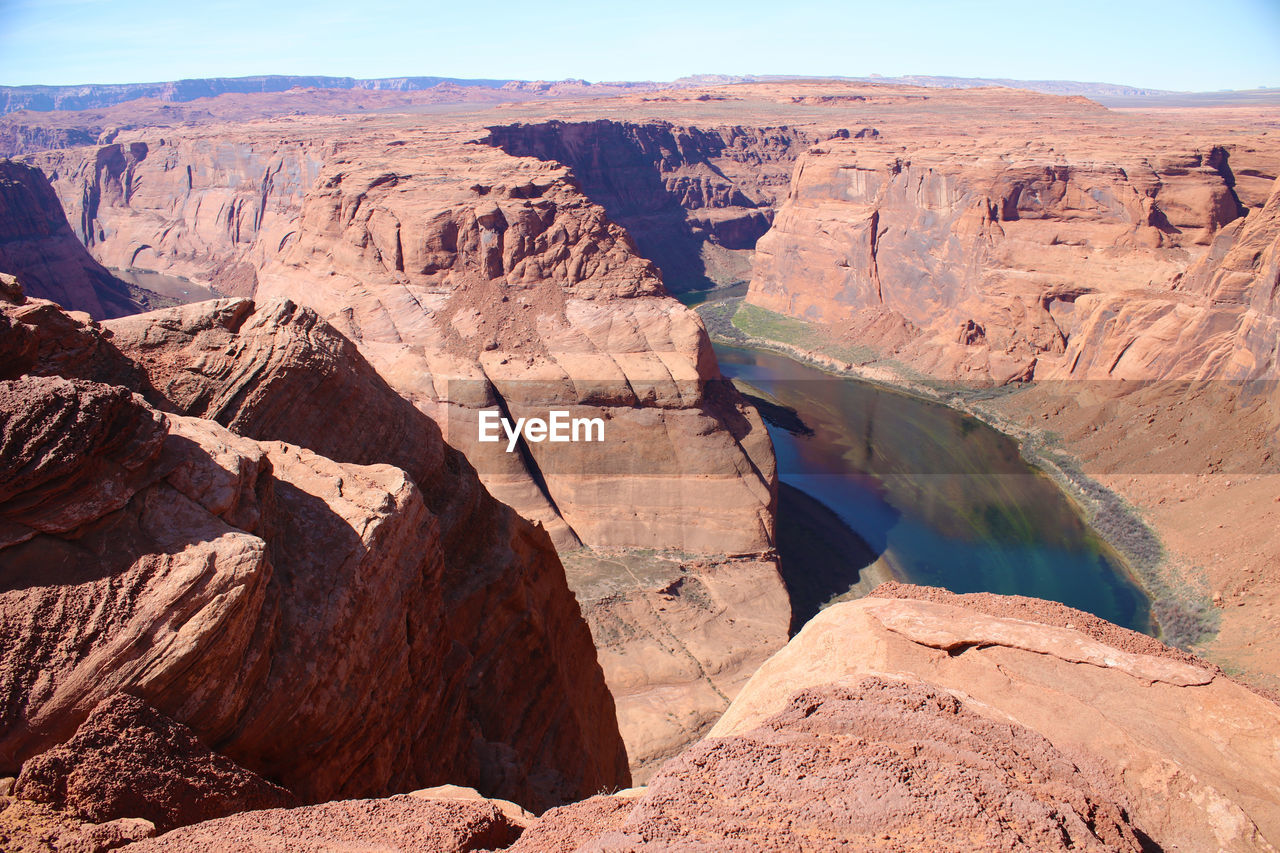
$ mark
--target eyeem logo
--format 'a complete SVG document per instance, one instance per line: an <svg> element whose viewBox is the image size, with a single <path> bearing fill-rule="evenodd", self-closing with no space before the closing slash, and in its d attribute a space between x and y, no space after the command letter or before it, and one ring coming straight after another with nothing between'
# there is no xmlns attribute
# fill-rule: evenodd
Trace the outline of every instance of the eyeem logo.
<svg viewBox="0 0 1280 853"><path fill-rule="evenodd" d="M530 443L551 442L555 443L604 441L604 420L600 418L571 418L569 412L564 410L550 410L547 419L518 417L514 425L496 410L484 410L479 413L478 430L478 441L492 443L501 441L500 427L507 439L506 453L513 452L521 435Z"/></svg>

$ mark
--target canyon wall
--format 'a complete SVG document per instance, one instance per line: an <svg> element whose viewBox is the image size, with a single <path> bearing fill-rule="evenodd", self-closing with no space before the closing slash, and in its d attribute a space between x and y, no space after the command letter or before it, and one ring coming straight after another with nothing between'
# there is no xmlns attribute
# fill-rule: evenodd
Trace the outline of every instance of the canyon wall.
<svg viewBox="0 0 1280 853"><path fill-rule="evenodd" d="M139 268L205 281L226 294L251 296L255 285L254 271L268 255L296 236L295 224L304 195L309 190L332 143L316 137L239 139L213 136L181 141L156 136L95 147L48 151L24 159L48 175L76 235L103 265L120 269Z"/></svg>
<svg viewBox="0 0 1280 853"><path fill-rule="evenodd" d="M1275 379L1280 361L1280 185L1278 181L1265 205L1220 230L1206 253L1175 279L1173 289L1163 294L1095 294L1079 301L1080 322L1068 345L1061 374L1075 378Z"/></svg>
<svg viewBox="0 0 1280 853"><path fill-rule="evenodd" d="M631 234L640 253L661 268L666 286L674 292L698 289L744 277L750 257L733 258L734 253L749 252L772 223L775 206L786 191L793 163L808 138L806 132L788 127L694 127L656 121L648 123L600 120L592 122L553 122L490 127L487 142L515 156L529 156L570 166L583 191Z"/></svg>
<svg viewBox="0 0 1280 853"><path fill-rule="evenodd" d="M135 313L146 306L125 283L115 278L92 257L73 232L54 192L43 174L36 169L4 159L0 164L0 272L17 276L28 294L56 301L70 310L83 311L99 319Z"/></svg>
<svg viewBox="0 0 1280 853"><path fill-rule="evenodd" d="M773 549L775 474L769 441L759 417L719 376L708 338L697 316L668 297L654 265L638 255L627 233L584 196L567 169L472 143L472 131L425 129L398 118L270 121L238 126L234 135L219 136L218 128L122 133L113 145L49 152L27 158L48 171L94 254L111 263L200 278L221 291L310 306L357 346L395 390L440 424L449 443L463 451L493 495L544 527L565 555L583 547L607 551L614 575L630 581L638 549L670 551L687 572L730 572L747 591L678 611L647 625L634 604L672 581L668 576L652 588L616 587L608 600L583 599L594 631L621 618L634 642L651 644L668 662L624 673L607 658L610 684L623 677L637 713L621 712L636 767L666 756L707 727L758 663L785 641L790 616ZM495 407L509 417L545 416L551 407L606 421L604 441L594 445L521 442L514 452L478 441L478 410ZM727 649L681 639L708 620L721 625L735 619L756 624L758 645L733 644ZM674 716L641 710L686 701L690 706ZM748 613L753 599L769 603Z"/></svg>
<svg viewBox="0 0 1280 853"><path fill-rule="evenodd" d="M1137 152L1126 158L1051 149L1038 158L1024 149L987 149L980 158L944 143L926 141L903 152L872 141L832 141L805 155L797 166L791 191L770 233L759 242L748 303L833 328L851 342L877 347L886 316L908 331L906 342L892 342L892 355L924 373L940 377L1006 380L1079 374L1082 347L1098 336L1076 334L1092 324L1107 323L1118 304L1151 320L1150 303L1190 303L1187 291L1174 292L1175 285L1223 229L1243 215L1225 149ZM1171 363L1196 349L1186 341L1163 347L1147 376L1178 375Z"/></svg>
<svg viewBox="0 0 1280 853"><path fill-rule="evenodd" d="M5 304L5 338L16 352L4 388L3 559L9 578L0 600L5 632L3 766L12 775L20 763L69 738L98 702L124 691L190 728L216 751L308 801L384 794L455 779L541 808L628 781L625 753L589 634L547 536L487 495L463 457L443 442L438 427L388 387L349 342L315 315L291 304L211 303L127 318L115 329L86 325L44 301Z"/></svg>

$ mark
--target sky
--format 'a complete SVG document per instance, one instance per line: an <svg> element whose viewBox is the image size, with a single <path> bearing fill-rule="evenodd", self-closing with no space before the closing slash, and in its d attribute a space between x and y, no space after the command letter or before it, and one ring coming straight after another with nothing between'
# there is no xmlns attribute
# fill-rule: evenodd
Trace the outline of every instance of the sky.
<svg viewBox="0 0 1280 853"><path fill-rule="evenodd" d="M147 82L199 77L293 74L365 77L422 76L535 79L666 80L698 73L856 76L917 74L1113 82L1151 88L1198 91L1280 86L1280 0L968 0L889 0L846 2L811 0L651 0L643 4L587 0L450 0L444 3L403 0L282 0L0 0L0 85Z"/></svg>

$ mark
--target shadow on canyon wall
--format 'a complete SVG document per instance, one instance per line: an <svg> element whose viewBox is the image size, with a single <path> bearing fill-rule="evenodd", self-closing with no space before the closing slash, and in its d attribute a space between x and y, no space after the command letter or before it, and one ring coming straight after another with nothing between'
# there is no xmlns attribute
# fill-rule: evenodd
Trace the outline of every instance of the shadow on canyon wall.
<svg viewBox="0 0 1280 853"><path fill-rule="evenodd" d="M777 544L780 557L780 571L792 603L791 636L795 634L830 600L847 592L862 579L862 572L882 555L827 506L800 490L780 482L777 518Z"/></svg>

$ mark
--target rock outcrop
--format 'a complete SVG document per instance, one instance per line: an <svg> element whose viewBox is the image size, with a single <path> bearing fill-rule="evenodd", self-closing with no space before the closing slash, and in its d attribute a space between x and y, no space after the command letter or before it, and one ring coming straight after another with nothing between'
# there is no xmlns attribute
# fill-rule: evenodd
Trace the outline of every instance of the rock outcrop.
<svg viewBox="0 0 1280 853"><path fill-rule="evenodd" d="M520 832L498 808L488 802L426 799L410 794L378 800L350 800L320 804L298 809L249 812L176 830L151 840L129 845L130 853L254 853L283 850L313 853L336 850L377 851L431 851L435 853L465 853L506 848Z"/></svg>
<svg viewBox="0 0 1280 853"><path fill-rule="evenodd" d="M136 298L125 283L115 278L94 259L71 231L57 196L40 170L12 161L0 160L0 272L17 276L28 295L53 300L69 310L83 311L98 319L121 316L144 310L144 303Z"/></svg>
<svg viewBox="0 0 1280 853"><path fill-rule="evenodd" d="M660 267L667 287L675 292L710 287L714 281L727 282L750 261L744 257L738 270L727 253L750 250L771 225L778 198L785 194L794 161L808 140L805 132L784 126L763 128L735 126L707 129L658 121L647 123L600 120L592 122L553 122L490 127L487 142L515 156L529 156L570 166L583 191L634 238L640 253Z"/></svg>
<svg viewBox="0 0 1280 853"><path fill-rule="evenodd" d="M1197 850L1268 851L1280 832L1274 760L1280 707L1193 656L1062 605L1038 600L887 584L867 599L832 606L817 616L751 680L711 735L665 763L645 787L594 797L529 817L490 800L522 833L504 849L526 853L569 851L843 849L898 851ZM333 839L356 843L383 839L386 830L365 819L377 804L360 802L320 807L346 816L339 831L315 809L266 811L180 830L134 849L205 849L217 833L244 828L264 844L284 833L353 832Z"/></svg>
<svg viewBox="0 0 1280 853"><path fill-rule="evenodd" d="M1280 781L1272 756L1280 745L1280 705L1226 678L1214 667L1062 606L1036 600L984 595L971 608L969 596L889 587L883 595L908 594L913 599L871 597L825 609L756 674L712 732L712 738L748 738L774 715L805 707L803 691L834 682L852 684L869 677L923 681L937 695L950 694L973 713L1035 733L1079 768L1092 767L1113 780L1129 825L1164 849L1268 850L1280 835L1280 805L1274 797Z"/></svg>
<svg viewBox="0 0 1280 853"><path fill-rule="evenodd" d="M444 138L431 147L435 160L389 173L390 164L341 165L307 201L298 243L260 273L259 293L304 298L354 337L391 385L447 427L447 439L466 454L495 495L546 527L568 561L592 562L612 577L611 600L601 605L572 580L588 614L615 697L633 766L637 769L700 735L753 667L785 641L789 616L772 549L775 472L764 423L718 375L705 331L694 315L666 297L651 264L636 256L627 236L569 183L562 167L511 159L491 148L456 149ZM518 454L478 440L477 409L496 407L510 418L545 417L551 408L605 421L604 442L561 444L522 442ZM711 587L727 587L712 574L736 575L745 588L700 604L682 598L701 584L637 586L644 560L627 549L672 551ZM627 609L665 588L677 600L660 631ZM752 642L714 650L696 638L706 629L721 633L736 619L752 625ZM466 180L447 183L441 176L465 152ZM639 671L631 663L642 648L659 654ZM630 630L602 633L602 624L621 620ZM722 555L758 555L754 561L734 563Z"/></svg>
<svg viewBox="0 0 1280 853"><path fill-rule="evenodd" d="M69 741L24 763L13 793L20 800L43 803L93 823L132 818L146 819L161 831L246 811L297 806L295 796L208 749L189 729L127 694L115 694L98 705Z"/></svg>
<svg viewBox="0 0 1280 853"><path fill-rule="evenodd" d="M190 309L173 309L157 322L124 320L109 327L116 345L149 368L155 406L212 417L243 434L297 442L337 460L363 462L364 433L398 439L402 453L384 458L421 479L430 454L412 449L423 443L379 410L345 430L324 433L345 448L315 443L330 414L319 409L294 411L288 395L269 394L271 367L259 376L257 360L287 324L303 337L322 317L354 344L394 389L441 425L449 442L464 453L493 495L544 526L566 556L583 546L607 551L617 579L631 582L632 549L666 549L689 564L738 575L754 592L682 607L692 618L664 620L677 639L662 642L671 661L649 691L635 673L625 674L627 702L652 708L686 704L674 717L658 713L661 731L626 735L636 754L665 756L702 732L753 668L785 641L789 615L773 552L774 468L764 423L731 387L721 383L706 333L696 316L667 297L652 263L638 256L627 234L583 196L566 169L469 143L467 132L417 130L407 145L400 126L361 122L356 137L318 122L308 130L268 123L242 130L248 142L234 151L212 144L206 132L129 135L87 157L85 151L54 151L31 159L52 174L93 252L122 266L149 266L184 275L248 268L261 308L246 322L232 302L203 319ZM478 441L477 411L493 407L510 417L545 417L551 408L606 422L604 441L592 445L521 442L516 452ZM755 623L754 643L716 652L693 638L709 620L725 627L732 620ZM316 313L267 324L282 298ZM251 377L274 403L266 409L240 393L241 377ZM314 391L341 401L352 393L331 378ZM670 580L634 590L636 601L668 587ZM332 357L325 354L307 365L318 378ZM737 609L762 595L769 601L754 614ZM202 372L226 382L211 393ZM663 745L656 754L639 742L650 736ZM707 672L720 686L707 691Z"/></svg>
<svg viewBox="0 0 1280 853"><path fill-rule="evenodd" d="M949 692L911 680L869 677L796 691L780 712L748 731L704 740L664 766L620 826L578 849L621 851L680 849L738 851L810 849L999 851L1042 850L1142 851L1142 847L1113 783L1095 768L1082 769L1044 738L1022 726L992 719Z"/></svg>
<svg viewBox="0 0 1280 853"><path fill-rule="evenodd" d="M329 119L303 130L295 121L238 128L246 144L228 150L202 128L185 134L131 133L100 149L52 151L29 159L54 177L78 231L101 260L205 279L224 289L234 277L238 291L309 306L358 346L396 391L432 417L479 472L489 492L546 528L562 552L581 547L662 548L697 556L756 555L754 585L776 596L771 614L787 606L772 554L774 483L772 456L762 422L731 388L723 387L699 318L667 298L652 264L636 255L629 238L580 192L562 167L513 158L491 147L466 145L468 133L423 131L407 146L400 126L360 121L361 133L336 132ZM516 453L476 441L479 407L497 407L510 416L546 416L551 406L608 423L607 438L597 447L523 443ZM750 661L731 653L736 682L784 642L787 618L780 615ZM690 669L689 690L701 690L699 670L723 670L713 659ZM127 349L138 336L125 324L112 330ZM398 429L370 418L367 427L387 436ZM295 419L284 404L271 417L285 424ZM181 369L163 383L195 384ZM662 738L687 738L684 721ZM407 452L391 461L414 470ZM356 451L360 429L345 434ZM322 453L361 462L326 446ZM628 556L615 571L626 579ZM210 352L211 365L228 359Z"/></svg>
<svg viewBox="0 0 1280 853"><path fill-rule="evenodd" d="M212 414L247 431L298 430L289 436L374 465L333 460L292 443L244 438L204 418L160 413L124 388L78 379L29 376L4 384L3 546L4 684L2 763L6 770L69 738L99 700L127 691L190 729L212 749L307 801L387 793L447 781L463 782L540 808L627 781L625 756L589 636L547 537L490 498L461 457L444 444L435 425L388 389L349 343L308 313L279 304L242 343L245 363L203 361L177 346L166 350L164 319L156 319L155 345L134 365L138 387L172 412L196 399L223 401ZM11 327L39 340L46 333L125 358L100 332L36 301L7 309ZM371 426L379 418L417 442L412 460L408 444L357 448L343 424L313 415L326 401L307 393L330 388ZM229 346L228 315L247 322L253 306L215 302L196 324ZM171 366L190 356L187 384L166 382L160 356ZM67 359L92 378L102 362L89 357ZM420 479L375 459L379 454L404 460ZM293 419L282 418L272 399L289 399ZM219 396L234 379L236 393Z"/></svg>

